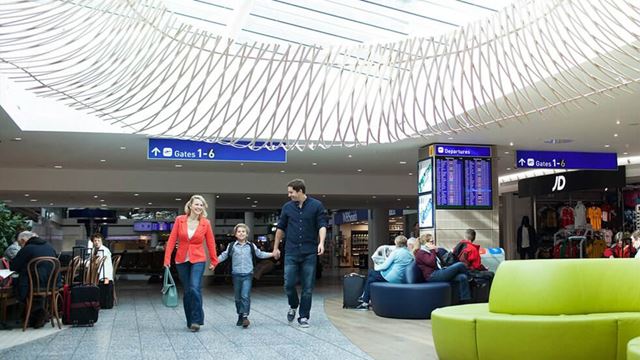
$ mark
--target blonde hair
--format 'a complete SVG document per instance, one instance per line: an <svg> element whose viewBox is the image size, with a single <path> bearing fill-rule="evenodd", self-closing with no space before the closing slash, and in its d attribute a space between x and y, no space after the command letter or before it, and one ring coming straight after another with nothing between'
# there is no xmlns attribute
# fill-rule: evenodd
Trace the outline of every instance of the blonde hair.
<svg viewBox="0 0 640 360"><path fill-rule="evenodd" d="M237 223L239 224L235 225L233 232L234 236L239 228L244 228L248 236L250 232L250 231L247 225L243 223Z"/></svg>
<svg viewBox="0 0 640 360"><path fill-rule="evenodd" d="M394 239L395 244L399 247L407 247L407 238L401 234Z"/></svg>
<svg viewBox="0 0 640 360"><path fill-rule="evenodd" d="M415 254L421 247L422 246L426 245L428 242L432 240L433 236L430 234L421 234L417 239L417 243L412 250L412 252L415 256Z"/></svg>
<svg viewBox="0 0 640 360"><path fill-rule="evenodd" d="M199 195L193 195L185 205L184 208L185 213L188 217L190 215L191 211L190 207L195 200L200 200L203 204L203 211L201 215L201 217L202 217L206 218L208 214L207 213L208 204L207 203L203 196Z"/></svg>
<svg viewBox="0 0 640 360"><path fill-rule="evenodd" d="M638 240L640 240L640 230L635 230L637 231L634 231L631 235L632 238Z"/></svg>

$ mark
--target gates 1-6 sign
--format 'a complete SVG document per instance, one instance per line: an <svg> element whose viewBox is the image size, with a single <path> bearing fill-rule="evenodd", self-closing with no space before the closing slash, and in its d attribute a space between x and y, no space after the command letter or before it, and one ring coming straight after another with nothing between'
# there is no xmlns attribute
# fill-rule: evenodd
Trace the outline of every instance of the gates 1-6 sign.
<svg viewBox="0 0 640 360"><path fill-rule="evenodd" d="M254 150L247 148L240 148L228 145L198 141L171 139L155 139L151 138L148 143L147 158L154 160L188 160L211 161L261 162L286 163L287 159L287 154L285 149L279 148L272 150L265 148ZM255 142L257 147L261 146L263 143Z"/></svg>

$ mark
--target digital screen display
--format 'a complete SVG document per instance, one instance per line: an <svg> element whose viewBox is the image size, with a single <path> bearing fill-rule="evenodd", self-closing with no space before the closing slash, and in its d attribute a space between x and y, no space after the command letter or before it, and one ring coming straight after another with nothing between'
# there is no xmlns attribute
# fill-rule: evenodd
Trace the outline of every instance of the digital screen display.
<svg viewBox="0 0 640 360"><path fill-rule="evenodd" d="M437 199L436 203L438 208L464 208L464 160L459 158L436 158Z"/></svg>
<svg viewBox="0 0 640 360"><path fill-rule="evenodd" d="M152 231L153 229L153 223L151 222L135 222L133 226L134 227L134 231L141 232Z"/></svg>
<svg viewBox="0 0 640 360"><path fill-rule="evenodd" d="M492 207L492 190L491 167L491 159L464 159L465 175L465 207L484 207L488 208Z"/></svg>
<svg viewBox="0 0 640 360"><path fill-rule="evenodd" d="M432 228L434 220L434 213L433 198L432 194L426 194L422 195L419 195L419 204L418 208L419 216L419 228Z"/></svg>
<svg viewBox="0 0 640 360"><path fill-rule="evenodd" d="M433 167L431 158L418 162L418 193L432 192L433 188Z"/></svg>

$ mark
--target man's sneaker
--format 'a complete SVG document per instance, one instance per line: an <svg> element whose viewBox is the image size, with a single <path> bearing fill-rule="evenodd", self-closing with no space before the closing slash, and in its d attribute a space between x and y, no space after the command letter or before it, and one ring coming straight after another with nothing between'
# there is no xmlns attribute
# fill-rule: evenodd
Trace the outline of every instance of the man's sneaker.
<svg viewBox="0 0 640 360"><path fill-rule="evenodd" d="M248 318L247 317L243 317L242 320L242 326L243 328L247 328L250 324L250 322Z"/></svg>
<svg viewBox="0 0 640 360"><path fill-rule="evenodd" d="M198 324L192 324L190 327L191 331L194 332L198 332L200 329L200 325Z"/></svg>
<svg viewBox="0 0 640 360"><path fill-rule="evenodd" d="M236 323L236 326L243 326L243 319L242 315L238 315L238 319Z"/></svg>
<svg viewBox="0 0 640 360"><path fill-rule="evenodd" d="M288 322L293 322L295 318L296 314L296 309L290 308L287 314L287 318Z"/></svg>
<svg viewBox="0 0 640 360"><path fill-rule="evenodd" d="M354 309L357 310L369 310L369 304L364 302L362 302Z"/></svg>
<svg viewBox="0 0 640 360"><path fill-rule="evenodd" d="M298 322L300 327L303 328L308 328L309 326L308 319L306 318L298 318Z"/></svg>

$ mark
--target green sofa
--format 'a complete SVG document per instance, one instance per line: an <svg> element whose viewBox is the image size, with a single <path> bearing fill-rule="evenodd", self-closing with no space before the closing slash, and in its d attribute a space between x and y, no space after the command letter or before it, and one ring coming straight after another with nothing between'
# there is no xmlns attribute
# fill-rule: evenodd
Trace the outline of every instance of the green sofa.
<svg viewBox="0 0 640 360"><path fill-rule="evenodd" d="M566 259L562 260L543 260L505 261L498 269L492 285L489 303L454 306L437 309L432 314L432 328L435 347L440 360L560 359L565 360L576 359L626 359L628 341L640 335L640 261L633 259Z"/></svg>

